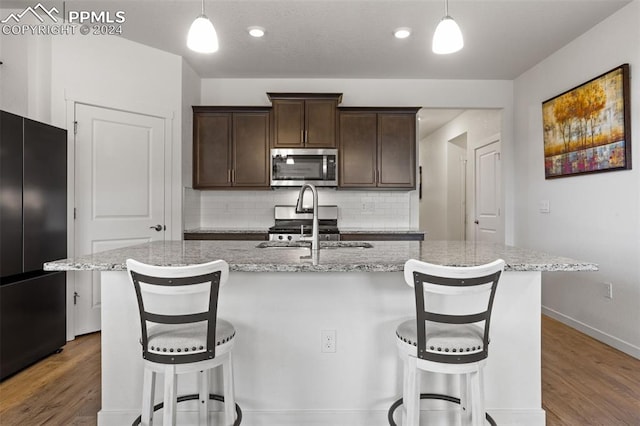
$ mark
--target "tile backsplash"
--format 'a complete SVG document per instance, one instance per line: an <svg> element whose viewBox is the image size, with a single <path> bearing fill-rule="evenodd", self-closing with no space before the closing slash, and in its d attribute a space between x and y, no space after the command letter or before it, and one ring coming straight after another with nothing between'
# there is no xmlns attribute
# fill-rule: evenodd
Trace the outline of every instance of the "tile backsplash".
<svg viewBox="0 0 640 426"><path fill-rule="evenodd" d="M185 229L202 228L241 229L266 229L273 224L273 209L275 205L295 205L299 189L279 189L267 191L199 191L185 187L184 206ZM344 229L394 229L411 228L411 192L385 191L341 191L320 188L318 192L320 205L339 205L339 226ZM310 204L310 190L305 195L305 205Z"/></svg>
<svg viewBox="0 0 640 426"><path fill-rule="evenodd" d="M183 194L183 213L184 229L192 229L200 227L201 217L201 200L200 191L185 187Z"/></svg>

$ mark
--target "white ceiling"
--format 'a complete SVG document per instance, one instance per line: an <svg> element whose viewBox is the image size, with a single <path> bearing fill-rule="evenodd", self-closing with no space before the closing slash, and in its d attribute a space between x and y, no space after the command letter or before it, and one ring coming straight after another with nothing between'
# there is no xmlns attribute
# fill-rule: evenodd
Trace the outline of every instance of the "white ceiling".
<svg viewBox="0 0 640 426"><path fill-rule="evenodd" d="M186 35L191 22L201 13L200 0L66 0L66 10L89 10L124 11L126 16L122 37L182 56L202 78L409 78L434 79L513 79L630 2L632 0L449 0L449 14L460 24L465 40L464 50L451 55L434 55L430 49L432 35L444 12L444 0L205 0L205 10L217 30L221 49L213 54L200 54L187 50ZM422 110L421 134L425 136L424 125L434 130L443 124L442 120L457 116L461 110L439 112ZM36 0L2 0L1 8L22 8L35 4ZM393 38L392 31L398 27L411 27L412 33L408 39L400 40ZM248 35L247 28L256 25L266 28L265 38L255 39ZM44 4L61 7L62 1L39 0Z"/></svg>
<svg viewBox="0 0 640 426"><path fill-rule="evenodd" d="M464 50L451 55L441 56L433 54L430 49L431 39L436 26L444 13L444 0L205 0L205 10L217 30L221 49L213 54L197 54L186 49L186 35L191 22L200 14L201 6L199 0L67 0L66 10L85 8L89 10L123 10L126 15L122 37L183 56L201 77L271 78L398 78L453 79L513 79L631 1L627 0L449 0L449 14L460 24L465 40ZM413 32L410 38L403 40L394 39L392 32L396 27L410 27ZM261 39L250 38L245 29L255 25L266 28L266 36ZM33 5L35 0L16 1L2 0L3 7ZM39 0L46 4L61 4L61 1Z"/></svg>
<svg viewBox="0 0 640 426"><path fill-rule="evenodd" d="M419 124L419 140L421 140L432 133L464 112L466 111L462 109L443 109L423 108L418 112Z"/></svg>

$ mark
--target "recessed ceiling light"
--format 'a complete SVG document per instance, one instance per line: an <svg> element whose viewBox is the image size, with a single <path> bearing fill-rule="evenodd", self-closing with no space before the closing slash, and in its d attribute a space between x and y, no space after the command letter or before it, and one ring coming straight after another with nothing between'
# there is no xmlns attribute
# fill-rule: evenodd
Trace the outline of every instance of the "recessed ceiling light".
<svg viewBox="0 0 640 426"><path fill-rule="evenodd" d="M257 38L263 37L265 33L265 29L261 27L257 26L254 26L247 28L248 31L251 36Z"/></svg>
<svg viewBox="0 0 640 426"><path fill-rule="evenodd" d="M407 27L401 27L394 30L394 36L399 39L403 39L409 37L411 33L411 29Z"/></svg>

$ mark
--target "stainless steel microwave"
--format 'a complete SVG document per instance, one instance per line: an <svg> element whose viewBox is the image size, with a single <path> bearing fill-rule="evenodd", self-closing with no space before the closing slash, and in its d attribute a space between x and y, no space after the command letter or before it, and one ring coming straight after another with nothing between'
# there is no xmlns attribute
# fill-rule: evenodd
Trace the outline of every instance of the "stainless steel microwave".
<svg viewBox="0 0 640 426"><path fill-rule="evenodd" d="M276 187L287 187L300 186L306 183L310 183L317 186L332 187L337 186L338 180L337 157L337 149L293 149L271 149L271 186Z"/></svg>

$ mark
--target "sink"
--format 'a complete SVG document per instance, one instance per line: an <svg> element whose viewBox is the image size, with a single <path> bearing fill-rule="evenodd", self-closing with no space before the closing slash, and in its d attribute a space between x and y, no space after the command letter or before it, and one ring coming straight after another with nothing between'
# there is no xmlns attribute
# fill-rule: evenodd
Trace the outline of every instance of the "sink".
<svg viewBox="0 0 640 426"><path fill-rule="evenodd" d="M320 249L356 248L371 248L374 246L368 242L350 241L319 241ZM312 242L306 241L268 241L260 243L255 247L259 248L310 248Z"/></svg>

